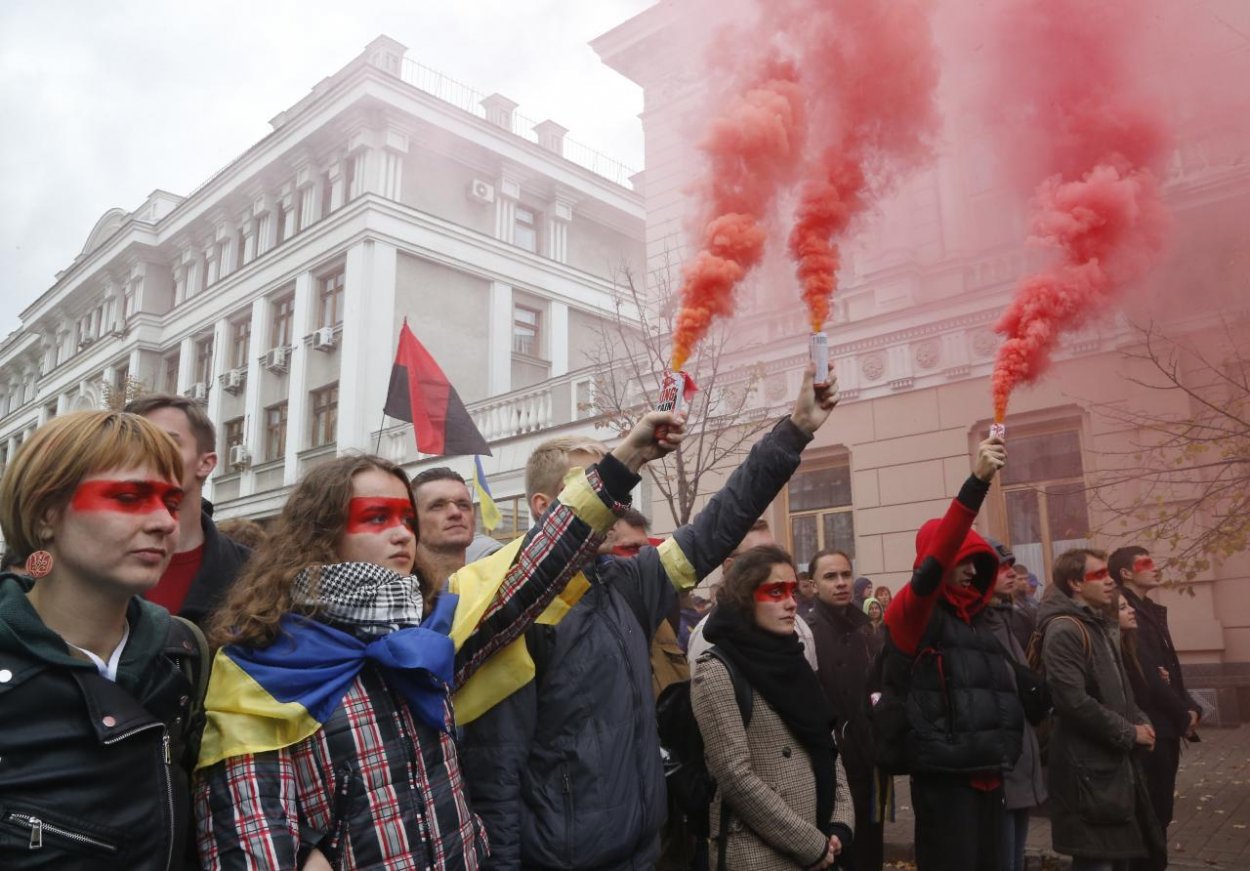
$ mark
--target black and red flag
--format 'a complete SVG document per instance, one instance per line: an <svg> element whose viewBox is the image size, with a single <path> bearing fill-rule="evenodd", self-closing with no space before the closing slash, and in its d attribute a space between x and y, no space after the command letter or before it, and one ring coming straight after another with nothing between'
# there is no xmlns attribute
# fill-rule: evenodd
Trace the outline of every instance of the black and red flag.
<svg viewBox="0 0 1250 871"><path fill-rule="evenodd" d="M412 423L418 449L421 453L438 456L483 454L492 455L486 440L474 424L464 404L440 367L411 331L405 318L400 334L398 348L391 375L384 411L390 417Z"/></svg>

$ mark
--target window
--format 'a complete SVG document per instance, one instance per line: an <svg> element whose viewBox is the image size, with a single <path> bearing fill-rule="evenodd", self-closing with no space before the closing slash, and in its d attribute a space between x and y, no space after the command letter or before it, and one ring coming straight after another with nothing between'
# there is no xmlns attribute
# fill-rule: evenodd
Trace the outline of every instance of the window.
<svg viewBox="0 0 1250 871"><path fill-rule="evenodd" d="M514 315L512 352L534 357L540 357L540 332L541 314L538 310L518 305L514 309Z"/></svg>
<svg viewBox="0 0 1250 871"><path fill-rule="evenodd" d="M338 385L334 384L311 392L312 421L311 448L331 444L336 440L337 424Z"/></svg>
<svg viewBox="0 0 1250 871"><path fill-rule="evenodd" d="M829 548L841 549L854 558L855 546L849 463L809 470L801 470L792 477L787 489L787 504L791 550L797 565L804 567L818 550Z"/></svg>
<svg viewBox="0 0 1250 871"><path fill-rule="evenodd" d="M209 336L195 342L195 355L194 382L206 384L211 383L213 366L213 337Z"/></svg>
<svg viewBox="0 0 1250 871"><path fill-rule="evenodd" d="M326 275L318 279L319 289L319 304L318 325L322 327L337 327L343 322L344 270L340 268L334 272Z"/></svg>
<svg viewBox="0 0 1250 871"><path fill-rule="evenodd" d="M230 326L231 334L231 350L230 365L232 369L246 368L248 364L248 358L251 335L251 313L237 320L231 322Z"/></svg>
<svg viewBox="0 0 1250 871"><path fill-rule="evenodd" d="M238 417L226 421L223 428L224 432L224 436L223 440L225 447L226 456L228 457L232 448L244 444L244 417Z"/></svg>
<svg viewBox="0 0 1250 871"><path fill-rule="evenodd" d="M266 432L265 437L265 461L271 461L281 459L285 456L286 446L288 402L283 402L265 409Z"/></svg>
<svg viewBox="0 0 1250 871"><path fill-rule="evenodd" d="M285 347L292 344L293 336L294 306L294 294L288 294L275 300L272 304L272 311L271 348Z"/></svg>
<svg viewBox="0 0 1250 871"><path fill-rule="evenodd" d="M173 394L177 392L178 379L179 373L179 353L173 353L163 358L163 389L165 393Z"/></svg>
<svg viewBox="0 0 1250 871"><path fill-rule="evenodd" d="M1038 577L1049 578L1054 557L1069 549L1088 546L1090 527L1079 432L1074 428L1030 435L1013 434L1010 445L1011 461L998 477L1007 529L1007 540L1020 563L1026 565Z"/></svg>
<svg viewBox="0 0 1250 871"><path fill-rule="evenodd" d="M531 252L537 252L537 236L536 217L533 211L519 207L516 207L515 214L513 236L513 241L515 245Z"/></svg>

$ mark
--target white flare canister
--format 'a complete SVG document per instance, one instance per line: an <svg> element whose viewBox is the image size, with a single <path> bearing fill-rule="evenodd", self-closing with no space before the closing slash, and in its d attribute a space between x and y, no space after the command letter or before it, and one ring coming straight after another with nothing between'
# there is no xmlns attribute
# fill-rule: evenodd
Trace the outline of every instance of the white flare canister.
<svg viewBox="0 0 1250 871"><path fill-rule="evenodd" d="M1001 423L992 423L989 429L989 438L998 438L1005 441L1006 429L1005 424Z"/></svg>
<svg viewBox="0 0 1250 871"><path fill-rule="evenodd" d="M823 386L829 383L829 355L828 336L824 331L811 333L809 337L809 358L815 365L814 384Z"/></svg>

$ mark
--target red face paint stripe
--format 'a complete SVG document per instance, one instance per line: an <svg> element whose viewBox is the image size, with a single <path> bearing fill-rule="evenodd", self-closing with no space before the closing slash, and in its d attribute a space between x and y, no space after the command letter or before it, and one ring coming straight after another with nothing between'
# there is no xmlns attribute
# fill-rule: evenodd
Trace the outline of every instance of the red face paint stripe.
<svg viewBox="0 0 1250 871"><path fill-rule="evenodd" d="M384 532L399 526L405 526L412 530L415 526L415 514L410 501L402 498L358 497L350 499L346 531L353 534L374 534Z"/></svg>
<svg viewBox="0 0 1250 871"><path fill-rule="evenodd" d="M130 480L91 480L80 483L71 499L70 505L77 512L100 512L104 511L131 514L145 514L162 509L177 517L183 495L182 489L177 485L157 480L144 481Z"/></svg>
<svg viewBox="0 0 1250 871"><path fill-rule="evenodd" d="M783 601L788 598L794 598L798 583L791 581L777 581L762 584L754 591L754 599L758 602L774 602Z"/></svg>

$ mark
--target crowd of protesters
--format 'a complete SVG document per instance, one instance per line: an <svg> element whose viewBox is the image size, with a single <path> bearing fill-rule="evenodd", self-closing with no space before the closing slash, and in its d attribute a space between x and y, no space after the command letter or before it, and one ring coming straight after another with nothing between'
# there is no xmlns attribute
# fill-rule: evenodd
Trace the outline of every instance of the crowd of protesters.
<svg viewBox="0 0 1250 871"><path fill-rule="evenodd" d="M541 444L526 463L526 498L535 526L509 545L475 534L474 505L465 479L445 467L416 476L375 455L345 455L308 470L268 526L237 520L216 524L201 489L217 463L213 427L200 405L178 396L148 395L121 412L75 412L49 421L23 445L0 480L0 521L8 550L0 580L0 867L16 869L845 869L876 871L884 866L884 822L893 818L895 776L909 776L920 871L1022 871L1030 813L1047 804L1056 848L1079 869L1163 869L1180 748L1196 736L1202 710L1187 693L1163 608L1148 597L1161 575L1143 547L1058 554L1046 592L1007 547L972 528L995 474L1008 462L1004 442L988 438L972 454L972 473L944 514L919 528L911 579L897 591L856 574L850 554L830 548L798 567L760 517L798 468L802 452L836 405L836 381L820 387L809 368L792 414L776 423L693 520L662 541L649 536L649 519L628 505L642 466L678 448L686 433L681 414L650 412L611 452L596 442L561 437ZM660 737L656 702L699 743L691 757Z"/></svg>

